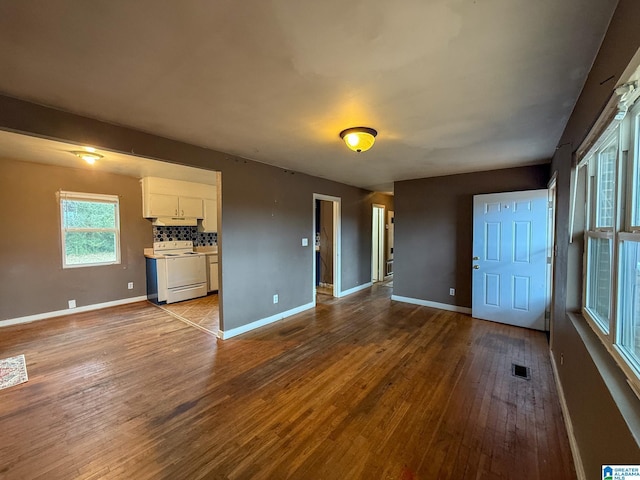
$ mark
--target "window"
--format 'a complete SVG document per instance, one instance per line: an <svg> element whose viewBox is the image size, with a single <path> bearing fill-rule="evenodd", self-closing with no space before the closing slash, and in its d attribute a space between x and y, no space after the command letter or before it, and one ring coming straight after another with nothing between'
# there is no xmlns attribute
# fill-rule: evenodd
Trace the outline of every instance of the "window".
<svg viewBox="0 0 640 480"><path fill-rule="evenodd" d="M605 333L609 332L611 320L612 282L613 263L614 257L613 240L616 221L616 189L617 185L616 176L618 169L618 151L620 130L619 125L615 124L610 127L603 136L603 141L595 143L587 157L587 165L590 171L588 190L588 220L586 236L587 262L587 281L585 286L586 300L586 309L593 319Z"/></svg>
<svg viewBox="0 0 640 480"><path fill-rule="evenodd" d="M117 196L79 193L62 191L59 195L60 201L63 268L103 265L120 263L119 200Z"/></svg>
<svg viewBox="0 0 640 480"><path fill-rule="evenodd" d="M636 370L640 370L640 241L622 240L621 244L620 267L619 271L620 281L620 306L619 310L620 332L620 348Z"/></svg>
<svg viewBox="0 0 640 480"><path fill-rule="evenodd" d="M640 104L634 107L622 120L613 120L582 158L578 166L587 170L586 192L587 224L585 232L585 255L586 273L584 283L584 297L583 314L633 382L640 388L640 158Z"/></svg>

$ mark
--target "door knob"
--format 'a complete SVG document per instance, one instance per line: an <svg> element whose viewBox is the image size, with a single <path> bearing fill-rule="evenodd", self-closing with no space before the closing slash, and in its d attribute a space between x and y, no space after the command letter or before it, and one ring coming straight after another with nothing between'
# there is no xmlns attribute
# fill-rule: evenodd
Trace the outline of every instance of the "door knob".
<svg viewBox="0 0 640 480"><path fill-rule="evenodd" d="M480 268L479 265L473 265L473 269L479 269Z"/></svg>
<svg viewBox="0 0 640 480"><path fill-rule="evenodd" d="M476 261L474 260L479 260L479 257L478 256L474 256L472 259L472 260Z"/></svg>

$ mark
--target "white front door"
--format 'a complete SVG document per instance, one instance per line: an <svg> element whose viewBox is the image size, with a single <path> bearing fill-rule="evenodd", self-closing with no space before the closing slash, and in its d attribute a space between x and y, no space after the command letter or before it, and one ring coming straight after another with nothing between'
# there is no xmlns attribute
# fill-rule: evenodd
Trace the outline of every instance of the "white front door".
<svg viewBox="0 0 640 480"><path fill-rule="evenodd" d="M547 257L547 225L548 193L547 189L474 196L473 232L472 309L473 317L539 330L545 330L545 311L547 303L546 273Z"/></svg>

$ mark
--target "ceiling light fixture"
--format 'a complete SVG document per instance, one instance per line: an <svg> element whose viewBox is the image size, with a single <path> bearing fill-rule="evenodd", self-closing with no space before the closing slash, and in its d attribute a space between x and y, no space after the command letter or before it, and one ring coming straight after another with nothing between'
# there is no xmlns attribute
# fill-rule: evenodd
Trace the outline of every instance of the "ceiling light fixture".
<svg viewBox="0 0 640 480"><path fill-rule="evenodd" d="M348 148L356 152L363 152L369 150L374 144L377 131L371 128L365 127L354 127L341 131L340 136L345 142Z"/></svg>
<svg viewBox="0 0 640 480"><path fill-rule="evenodd" d="M90 164L94 164L99 159L103 158L103 155L98 154L98 153L86 151L74 151L70 153L72 153L85 161Z"/></svg>

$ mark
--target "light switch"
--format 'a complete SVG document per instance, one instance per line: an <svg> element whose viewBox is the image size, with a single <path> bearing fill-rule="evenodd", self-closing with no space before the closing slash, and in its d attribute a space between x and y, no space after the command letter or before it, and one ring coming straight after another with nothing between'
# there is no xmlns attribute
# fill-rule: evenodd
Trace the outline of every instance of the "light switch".
<svg viewBox="0 0 640 480"><path fill-rule="evenodd" d="M308 238L302 238L302 246L305 247L309 245L309 241Z"/></svg>

